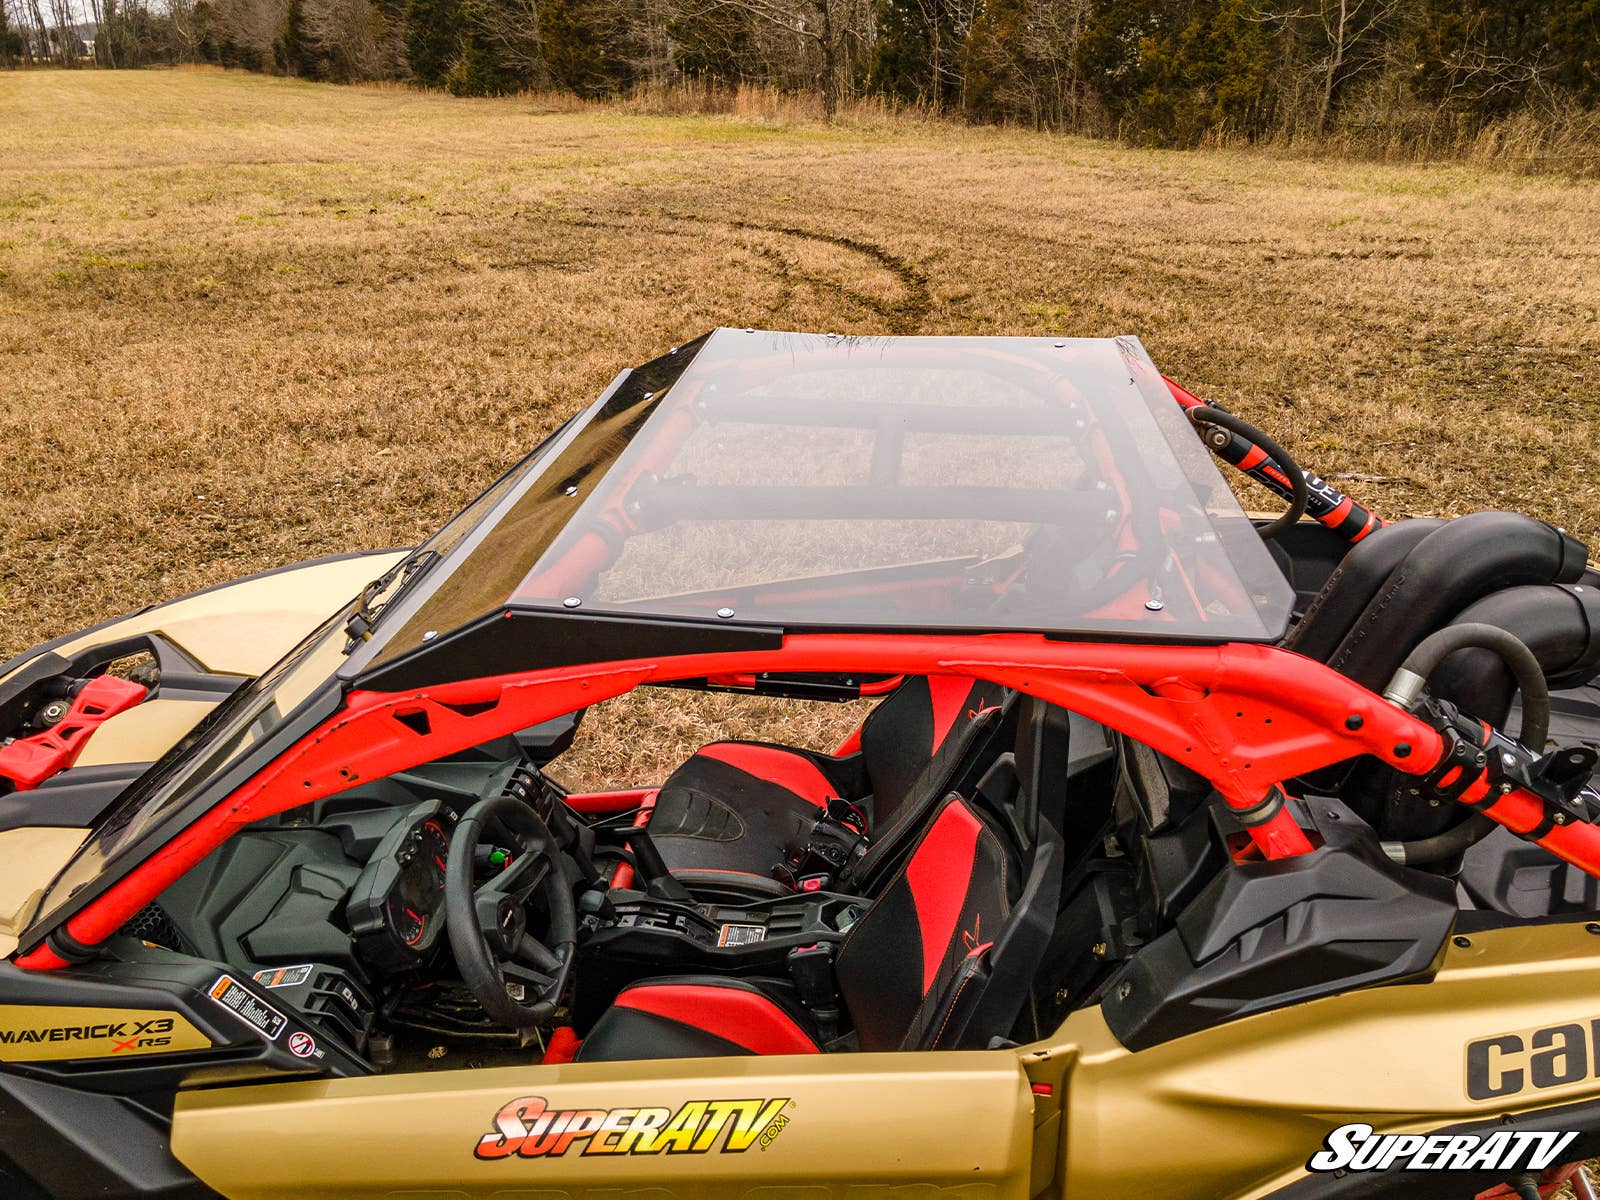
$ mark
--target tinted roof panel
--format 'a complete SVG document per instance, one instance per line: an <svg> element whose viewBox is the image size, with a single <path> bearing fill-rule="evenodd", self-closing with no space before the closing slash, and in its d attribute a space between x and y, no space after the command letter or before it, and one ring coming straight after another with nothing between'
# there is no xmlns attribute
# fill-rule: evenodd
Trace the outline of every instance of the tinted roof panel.
<svg viewBox="0 0 1600 1200"><path fill-rule="evenodd" d="M806 628L1033 630L1067 635L1219 640L1274 640L1285 629L1293 595L1137 339L851 338L725 330L625 376L513 498L503 503L380 657L415 649L423 630L445 631L506 606Z"/></svg>

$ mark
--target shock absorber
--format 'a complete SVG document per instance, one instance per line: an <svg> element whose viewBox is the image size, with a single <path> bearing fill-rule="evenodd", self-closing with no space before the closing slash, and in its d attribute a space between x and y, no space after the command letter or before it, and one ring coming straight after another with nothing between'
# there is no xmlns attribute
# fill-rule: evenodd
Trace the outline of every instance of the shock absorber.
<svg viewBox="0 0 1600 1200"><path fill-rule="evenodd" d="M1303 471L1308 491L1307 514L1354 545L1385 523L1374 514L1312 472ZM1223 460L1286 500L1292 497L1293 485L1268 452L1238 433L1212 426L1201 435L1208 446ZM1174 399L1186 410L1198 407L1222 408L1194 395L1170 379L1163 377Z"/></svg>

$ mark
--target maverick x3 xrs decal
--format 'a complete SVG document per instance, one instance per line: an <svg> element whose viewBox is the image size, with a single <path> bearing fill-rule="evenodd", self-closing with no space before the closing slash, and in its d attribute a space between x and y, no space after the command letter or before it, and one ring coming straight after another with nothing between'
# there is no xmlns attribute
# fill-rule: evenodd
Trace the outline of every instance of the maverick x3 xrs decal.
<svg viewBox="0 0 1600 1200"><path fill-rule="evenodd" d="M181 1015L169 1011L90 1007L0 1006L0 1061L39 1061L209 1049L213 1043Z"/></svg>

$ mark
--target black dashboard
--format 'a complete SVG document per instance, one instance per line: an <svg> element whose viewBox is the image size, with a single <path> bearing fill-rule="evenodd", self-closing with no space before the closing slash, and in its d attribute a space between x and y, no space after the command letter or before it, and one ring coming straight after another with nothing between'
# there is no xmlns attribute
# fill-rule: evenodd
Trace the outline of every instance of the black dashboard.
<svg viewBox="0 0 1600 1200"><path fill-rule="evenodd" d="M420 965L436 943L443 925L444 884L451 834L458 815L435 799L412 808L383 838L354 885L345 909L357 956L371 966L381 969L403 969Z"/></svg>
<svg viewBox="0 0 1600 1200"><path fill-rule="evenodd" d="M286 1004L324 1018L325 1032L337 1033L357 1054L367 1053L366 1039L391 1006L408 1002L404 994L452 974L444 933L443 889L451 835L459 815L486 796L498 795L523 759L517 744L493 745L391 776L263 821L232 838L178 880L123 932L180 953L228 965Z"/></svg>

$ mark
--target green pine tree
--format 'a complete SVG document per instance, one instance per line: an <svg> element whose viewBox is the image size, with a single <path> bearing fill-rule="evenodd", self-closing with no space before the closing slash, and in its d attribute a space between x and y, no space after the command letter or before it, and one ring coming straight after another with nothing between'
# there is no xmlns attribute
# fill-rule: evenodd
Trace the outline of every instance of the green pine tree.
<svg viewBox="0 0 1600 1200"><path fill-rule="evenodd" d="M465 22L461 0L408 0L406 10L405 57L412 77L424 86L437 87L444 84L446 75L462 54Z"/></svg>

